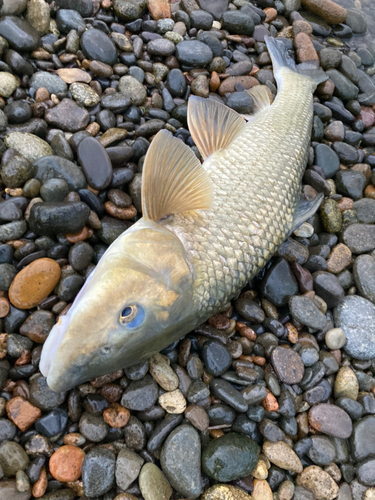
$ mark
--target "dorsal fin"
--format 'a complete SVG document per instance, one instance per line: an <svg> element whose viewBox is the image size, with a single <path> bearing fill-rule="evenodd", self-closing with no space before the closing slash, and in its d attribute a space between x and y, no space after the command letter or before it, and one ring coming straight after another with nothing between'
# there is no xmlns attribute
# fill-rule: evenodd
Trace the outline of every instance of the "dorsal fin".
<svg viewBox="0 0 375 500"><path fill-rule="evenodd" d="M195 96L191 96L188 102L188 124L191 135L203 158L206 159L216 151L226 148L238 134L242 131L246 124L242 117L233 110L222 104L211 99L206 99Z"/></svg>
<svg viewBox="0 0 375 500"><path fill-rule="evenodd" d="M252 98L254 102L254 113L259 112L267 108L271 105L272 94L268 87L261 85L257 85L246 91Z"/></svg>
<svg viewBox="0 0 375 500"><path fill-rule="evenodd" d="M209 209L213 201L213 186L206 172L192 150L179 139L175 138L167 130L161 130L154 138L147 152L144 164L142 178L142 209L144 217L154 221L158 221L169 215L181 213L191 210L204 209Z"/></svg>

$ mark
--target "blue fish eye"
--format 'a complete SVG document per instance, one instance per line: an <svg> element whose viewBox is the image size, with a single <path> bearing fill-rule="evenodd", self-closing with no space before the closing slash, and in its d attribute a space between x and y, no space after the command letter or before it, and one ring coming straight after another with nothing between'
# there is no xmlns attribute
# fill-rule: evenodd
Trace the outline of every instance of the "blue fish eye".
<svg viewBox="0 0 375 500"><path fill-rule="evenodd" d="M120 323L128 328L136 328L141 325L144 320L145 316L145 312L142 306L138 305L130 305L132 306L127 306L121 311L119 321Z"/></svg>

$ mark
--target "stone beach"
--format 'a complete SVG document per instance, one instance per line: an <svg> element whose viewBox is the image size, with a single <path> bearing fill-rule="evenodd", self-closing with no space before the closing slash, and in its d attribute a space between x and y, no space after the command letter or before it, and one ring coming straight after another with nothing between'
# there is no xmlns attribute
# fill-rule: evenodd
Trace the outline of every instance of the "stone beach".
<svg viewBox="0 0 375 500"><path fill-rule="evenodd" d="M0 500L334 500L375 500L375 4L374 0L115 0L2 0L0 12ZM167 129L200 156L187 126L187 104L190 94L217 100L246 116L253 113L255 103L245 90L262 84L275 96L277 91L264 36L278 37L297 61L319 64L329 77L314 93L314 116L309 157L301 194L308 201L323 193L324 199L317 213L290 236L260 274L251 281L233 301L198 328L148 360L87 382L66 393L51 392L39 370L42 346L59 317L65 313L110 244L141 217L141 176L146 152L158 130Z"/></svg>

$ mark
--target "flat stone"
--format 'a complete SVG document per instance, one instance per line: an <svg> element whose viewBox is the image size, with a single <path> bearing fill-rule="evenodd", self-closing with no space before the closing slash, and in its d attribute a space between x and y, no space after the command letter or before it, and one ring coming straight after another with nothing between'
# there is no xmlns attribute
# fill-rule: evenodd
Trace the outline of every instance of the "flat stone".
<svg viewBox="0 0 375 500"><path fill-rule="evenodd" d="M27 401L20 397L16 397L9 400L6 405L6 409L8 418L23 432L30 428L33 424L42 414L39 408L37 408Z"/></svg>
<svg viewBox="0 0 375 500"><path fill-rule="evenodd" d="M60 68L55 72L65 83L70 84L77 82L87 83L91 83L91 77L89 73L81 69L77 68Z"/></svg>
<svg viewBox="0 0 375 500"><path fill-rule="evenodd" d="M347 339L347 343L344 347L345 351L351 356L357 359L365 360L375 358L375 307L372 303L365 299L355 295L351 295L344 298L338 307L335 308L334 313L335 325L343 330Z"/></svg>
<svg viewBox="0 0 375 500"><path fill-rule="evenodd" d="M38 48L40 44L40 37L38 33L29 22L18 17L12 16L7 16L0 19L0 35L6 39L10 46L12 48L18 51L29 51L29 52Z"/></svg>
<svg viewBox="0 0 375 500"><path fill-rule="evenodd" d="M78 147L78 157L83 170L87 179L88 184L94 189L101 190L109 186L112 180L113 171L110 159L105 149L99 141L91 137L87 137L81 141Z"/></svg>
<svg viewBox="0 0 375 500"><path fill-rule="evenodd" d="M325 404L324 403L313 406L309 412L309 422L312 427L318 431L328 435L343 439L350 437L352 430L352 422L348 414L342 409L332 404Z"/></svg>
<svg viewBox="0 0 375 500"><path fill-rule="evenodd" d="M229 482L247 475L251 473L258 463L259 447L252 439L247 436L231 432L211 441L204 449L202 455L202 469L208 476L220 482Z"/></svg>
<svg viewBox="0 0 375 500"><path fill-rule="evenodd" d="M67 91L67 86L65 82L56 74L51 73L44 71L38 71L32 75L29 82L30 86L36 90L40 88L46 88L49 92L51 94L63 93Z"/></svg>
<svg viewBox="0 0 375 500"><path fill-rule="evenodd" d="M146 410L154 405L158 397L158 390L155 382L150 375L146 375L144 378L138 381L132 381L123 394L121 401L122 406L130 410L142 411Z"/></svg>
<svg viewBox="0 0 375 500"><path fill-rule="evenodd" d="M201 464L201 445L199 435L195 429L189 425L182 425L173 430L166 440L161 450L160 461L162 469L173 488L183 496L194 499L198 497L201 493L201 476L200 472Z"/></svg>
<svg viewBox="0 0 375 500"><path fill-rule="evenodd" d="M61 273L60 266L54 260L47 258L42 258L34 261L21 270L16 276L11 285L9 291L9 299L14 306L20 309L31 309L37 306L45 298L51 293L59 281Z"/></svg>
<svg viewBox="0 0 375 500"><path fill-rule="evenodd" d="M212 51L209 46L204 43L197 40L189 40L180 42L176 47L176 56L178 60L182 63L190 66L199 67L203 67L209 63L210 63L213 57Z"/></svg>
<svg viewBox="0 0 375 500"><path fill-rule="evenodd" d="M218 91L220 95L225 95L223 94L234 92L236 84L241 84L247 90L259 84L258 80L251 76L231 76L222 81L219 87Z"/></svg>
<svg viewBox="0 0 375 500"><path fill-rule="evenodd" d="M347 11L336 3L330 0L302 0L302 5L311 12L319 16L324 19L327 23L332 24L337 24L344 23L346 19L347 15Z"/></svg>
<svg viewBox="0 0 375 500"><path fill-rule="evenodd" d="M271 360L272 358L272 363L277 374L281 381L287 384L298 384L302 380L304 373L304 366L301 358L298 353L290 349L283 347L277 347L272 351Z"/></svg>
<svg viewBox="0 0 375 500"><path fill-rule="evenodd" d="M198 0L198 2L200 6L200 8L212 14L213 16L216 20L220 20L222 16L227 9L229 1L230 0Z"/></svg>
<svg viewBox="0 0 375 500"><path fill-rule="evenodd" d="M353 429L353 433L350 441L351 445L351 448L354 460L361 461L365 459L374 455L375 443L375 416L370 415L363 418L354 423Z"/></svg>
<svg viewBox="0 0 375 500"><path fill-rule="evenodd" d="M82 482L85 495L89 497L97 497L103 495L111 489L114 482L115 470L115 464L116 460L115 455L111 450L103 448L94 448L87 453L82 466Z"/></svg>
<svg viewBox="0 0 375 500"><path fill-rule="evenodd" d="M31 162L34 162L39 159L52 154L52 149L48 143L39 137L35 135L27 133L17 132L11 132L6 136L4 140L5 144L8 148L13 148L17 150L21 155Z"/></svg>
<svg viewBox="0 0 375 500"><path fill-rule="evenodd" d="M146 463L143 467L140 474L139 479L139 487L143 496L145 500L169 500L172 495L173 491L168 481L165 476L162 472L155 464L151 463Z"/></svg>
<svg viewBox="0 0 375 500"><path fill-rule="evenodd" d="M129 75L127 75L120 78L119 83L119 90L125 97L130 99L132 103L136 106L141 106L146 99L147 93L145 87L135 78Z"/></svg>
<svg viewBox="0 0 375 500"><path fill-rule="evenodd" d="M355 282L360 294L373 303L375 303L375 260L372 256L368 255L360 255L355 259L353 269L353 273Z"/></svg>
<svg viewBox="0 0 375 500"><path fill-rule="evenodd" d="M291 471L297 473L301 473L303 469L302 463L292 448L282 441L274 442L266 441L263 445L263 452L266 457L270 460L270 462L283 469Z"/></svg>
<svg viewBox="0 0 375 500"><path fill-rule="evenodd" d="M10 73L6 72L1 72L0 75L0 96L5 98L9 98L19 85L19 81L15 76Z"/></svg>
<svg viewBox="0 0 375 500"><path fill-rule="evenodd" d="M90 116L87 110L78 106L74 101L64 98L57 106L46 111L45 115L45 119L50 125L61 129L68 132L76 132L85 128L88 124L90 120Z"/></svg>
<svg viewBox="0 0 375 500"><path fill-rule="evenodd" d="M138 477L142 466L145 460L136 453L127 449L121 449L117 457L116 464L116 483L118 487L125 491L129 488L129 487Z"/></svg>
<svg viewBox="0 0 375 500"><path fill-rule="evenodd" d="M98 29L91 29L84 32L81 38L81 47L87 58L100 61L107 64L111 65L111 66L115 64L117 60L117 53L116 48L114 44L110 38L102 31Z"/></svg>
<svg viewBox="0 0 375 500"><path fill-rule="evenodd" d="M6 441L0 444L0 464L6 476L14 476L17 471L26 469L29 464L29 458L24 449L17 443L13 441Z"/></svg>
<svg viewBox="0 0 375 500"><path fill-rule="evenodd" d="M30 0L27 5L27 19L30 24L40 35L44 35L48 33L50 20L50 9L48 3L43 0Z"/></svg>
<svg viewBox="0 0 375 500"><path fill-rule="evenodd" d="M337 496L339 489L337 485L330 475L318 466L313 465L305 468L303 472L297 476L297 485L304 487L311 491L314 495L317 500L333 500Z"/></svg>
<svg viewBox="0 0 375 500"><path fill-rule="evenodd" d="M26 491L20 492L17 488L17 484L16 480L10 479L6 480L2 479L0 483L0 493L5 499L10 500L29 500L31 497L31 488L29 487Z"/></svg>
<svg viewBox="0 0 375 500"><path fill-rule="evenodd" d="M287 304L290 298L298 293L298 285L293 273L286 259L280 258L272 266L267 272L262 282L261 289L264 296L277 307L281 307Z"/></svg>
<svg viewBox="0 0 375 500"><path fill-rule="evenodd" d="M85 176L80 168L72 162L64 158L57 156L46 156L39 159L34 163L37 169L35 176L42 184L51 179L63 179L67 184L70 190L77 191L86 187L87 183Z"/></svg>
<svg viewBox="0 0 375 500"><path fill-rule="evenodd" d="M49 235L58 234L62 232L65 234L76 233L83 229L89 216L90 210L88 206L81 202L46 202L34 204L31 209L29 221L30 227L36 234L43 235Z"/></svg>

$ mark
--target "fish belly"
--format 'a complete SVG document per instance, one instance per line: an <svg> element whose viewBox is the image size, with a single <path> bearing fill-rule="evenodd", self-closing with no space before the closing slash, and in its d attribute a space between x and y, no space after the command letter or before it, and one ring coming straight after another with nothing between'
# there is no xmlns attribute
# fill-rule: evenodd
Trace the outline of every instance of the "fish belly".
<svg viewBox="0 0 375 500"><path fill-rule="evenodd" d="M197 310L202 320L219 310L240 291L243 286L262 269L288 235L292 226L295 209L300 196L301 181L307 161L313 115L311 85L308 79L290 71L285 71L286 75L273 105L258 114L226 150L216 152L203 163L214 185L215 201L211 210L187 213L175 217L168 226L182 241L195 272L194 293Z"/></svg>

